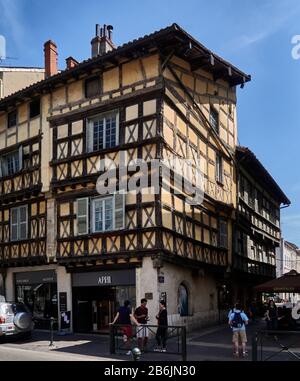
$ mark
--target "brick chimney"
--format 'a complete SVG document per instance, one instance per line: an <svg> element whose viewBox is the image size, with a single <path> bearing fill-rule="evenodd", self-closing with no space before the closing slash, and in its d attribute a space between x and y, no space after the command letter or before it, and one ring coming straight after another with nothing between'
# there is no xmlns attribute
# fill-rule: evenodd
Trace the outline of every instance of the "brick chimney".
<svg viewBox="0 0 300 381"><path fill-rule="evenodd" d="M113 27L110 25L105 25L105 23L101 29L99 24L96 24L96 36L92 39L91 43L92 47L92 58L102 55L116 48L112 41L112 33Z"/></svg>
<svg viewBox="0 0 300 381"><path fill-rule="evenodd" d="M57 65L58 59L57 47L55 43L53 41L49 40L44 44L44 48L45 68L45 74L46 78L50 77L58 73Z"/></svg>
<svg viewBox="0 0 300 381"><path fill-rule="evenodd" d="M66 59L66 63L67 69L71 69L79 64L79 62L72 57L71 56Z"/></svg>

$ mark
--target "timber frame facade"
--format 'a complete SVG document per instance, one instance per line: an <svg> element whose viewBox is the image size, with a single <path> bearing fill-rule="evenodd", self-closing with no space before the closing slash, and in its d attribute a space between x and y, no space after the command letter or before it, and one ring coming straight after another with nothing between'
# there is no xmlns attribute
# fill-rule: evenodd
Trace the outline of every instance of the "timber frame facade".
<svg viewBox="0 0 300 381"><path fill-rule="evenodd" d="M239 279L244 278L244 287L240 287L239 292L238 299L243 300L254 296L251 291L252 287L268 280L276 277L276 250L280 245L281 234L280 225L280 209L281 205L290 206L290 201L275 182L271 176L249 148L238 146L236 152L238 187L238 208L234 231L233 249L234 253L233 276Z"/></svg>
<svg viewBox="0 0 300 381"><path fill-rule="evenodd" d="M251 78L207 49L177 25L171 26L88 60L39 82L3 99L0 103L0 156L22 149L22 165L18 172L0 179L0 226L1 230L0 265L1 269L54 263L66 269L67 273L116 268L143 268L144 258L150 258L154 269L161 270L167 263L185 271L192 271L193 277L202 272L213 280L214 288L210 295L210 305L205 313L208 320L220 308L219 301L214 299L214 291L223 285L228 269L233 265L232 238L238 199L235 156L237 142L236 111L236 85L244 86ZM169 182L159 173L159 190L154 194L153 189L147 187L137 194L128 193L121 198L116 196L106 201L100 199L96 189L97 180L104 172L99 163L106 158L113 161L118 171L119 165L137 159L145 159L151 177L151 160L159 159L167 163L174 157L189 160L194 171L199 162L203 177L204 199L202 204L194 206L189 203L188 195L177 191L173 173ZM10 239L10 208L28 204L28 223L26 239L15 242ZM31 120L27 111L29 103L38 96L40 100L40 116ZM87 97L87 85L94 81L99 82L99 92ZM17 109L16 126L7 128L9 113ZM197 308L190 297L192 315L197 321ZM127 181L133 181L137 169L128 172ZM196 292L196 283L190 286L191 296ZM104 210L109 212L109 222L106 217ZM169 309L176 310L175 302ZM276 228L276 241L280 231Z"/></svg>

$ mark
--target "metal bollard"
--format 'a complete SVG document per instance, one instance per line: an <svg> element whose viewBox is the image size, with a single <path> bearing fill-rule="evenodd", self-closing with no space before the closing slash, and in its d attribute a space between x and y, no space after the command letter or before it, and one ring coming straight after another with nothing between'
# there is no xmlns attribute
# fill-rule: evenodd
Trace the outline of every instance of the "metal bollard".
<svg viewBox="0 0 300 381"><path fill-rule="evenodd" d="M257 355L258 339L258 334L257 332L253 335L252 340L252 361L257 361Z"/></svg>
<svg viewBox="0 0 300 381"><path fill-rule="evenodd" d="M50 342L49 346L53 346L53 330L54 320L55 320L52 316L50 319Z"/></svg>

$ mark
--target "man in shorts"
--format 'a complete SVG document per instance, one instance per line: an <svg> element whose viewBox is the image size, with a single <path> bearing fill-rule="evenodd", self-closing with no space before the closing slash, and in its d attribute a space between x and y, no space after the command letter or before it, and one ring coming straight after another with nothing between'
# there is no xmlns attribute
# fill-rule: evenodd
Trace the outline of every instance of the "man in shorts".
<svg viewBox="0 0 300 381"><path fill-rule="evenodd" d="M229 325L231 326L233 334L233 339L232 339L234 346L234 355L235 357L239 357L239 343L241 343L242 347L242 354L244 358L247 355L246 350L247 337L246 332L246 324L247 326L249 320L247 316L243 311L241 305L237 303L234 310L231 314L229 320Z"/></svg>
<svg viewBox="0 0 300 381"><path fill-rule="evenodd" d="M148 314L148 310L146 306L147 304L147 299L143 298L142 300L141 298L141 305L137 308L136 309L134 313L134 316L138 322L138 323L142 325L137 329L137 333L136 333L138 340L138 347L139 347L141 351L146 351L147 347L149 333L148 335L148 329L146 325L149 319Z"/></svg>

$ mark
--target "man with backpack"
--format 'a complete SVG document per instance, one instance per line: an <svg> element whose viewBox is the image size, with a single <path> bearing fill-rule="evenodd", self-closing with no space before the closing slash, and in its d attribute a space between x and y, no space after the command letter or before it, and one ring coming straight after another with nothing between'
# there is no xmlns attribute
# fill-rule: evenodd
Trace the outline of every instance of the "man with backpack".
<svg viewBox="0 0 300 381"><path fill-rule="evenodd" d="M246 357L246 346L247 340L246 329L246 325L247 325L249 320L247 316L243 311L241 305L237 303L234 310L231 314L229 320L229 325L231 326L233 333L234 355L239 358L239 341L241 342L242 346L242 353L243 357Z"/></svg>

